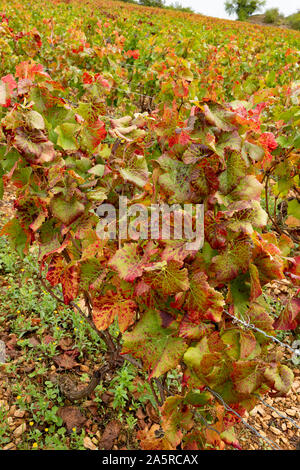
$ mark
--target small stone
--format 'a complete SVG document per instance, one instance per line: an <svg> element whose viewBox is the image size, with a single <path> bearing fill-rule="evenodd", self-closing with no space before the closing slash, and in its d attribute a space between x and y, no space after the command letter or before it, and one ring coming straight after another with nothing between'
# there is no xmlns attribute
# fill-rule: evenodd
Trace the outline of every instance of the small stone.
<svg viewBox="0 0 300 470"><path fill-rule="evenodd" d="M283 431L286 431L287 427L286 423L282 423L282 425L281 426Z"/></svg>
<svg viewBox="0 0 300 470"><path fill-rule="evenodd" d="M15 437L19 437L25 432L26 428L26 423L23 423L15 429L13 433Z"/></svg>
<svg viewBox="0 0 300 470"><path fill-rule="evenodd" d="M83 444L86 449L92 450L96 450L98 449L97 447L87 435L83 440Z"/></svg>
<svg viewBox="0 0 300 470"><path fill-rule="evenodd" d="M0 340L0 363L5 363L6 361L6 347L4 341Z"/></svg>
<svg viewBox="0 0 300 470"><path fill-rule="evenodd" d="M94 437L91 439L94 444L97 445L98 444L98 440Z"/></svg>
<svg viewBox="0 0 300 470"><path fill-rule="evenodd" d="M14 414L17 408L16 405L14 405L10 408L9 412L9 416L14 416Z"/></svg>
<svg viewBox="0 0 300 470"><path fill-rule="evenodd" d="M280 429L279 431L276 427L272 426L271 425L270 429L274 434L279 436L280 435L281 435Z"/></svg>
<svg viewBox="0 0 300 470"><path fill-rule="evenodd" d="M296 380L293 385L295 389L295 391L296 391L300 390L300 381L298 380Z"/></svg>
<svg viewBox="0 0 300 470"><path fill-rule="evenodd" d="M25 410L23 410L17 409L14 413L14 417L19 418L23 418L25 414Z"/></svg>
<svg viewBox="0 0 300 470"><path fill-rule="evenodd" d="M292 417L296 416L296 411L298 410L292 409L286 409L286 414L287 414Z"/></svg>
<svg viewBox="0 0 300 470"><path fill-rule="evenodd" d="M262 416L266 415L265 414L264 410L261 405L257 405L250 413L251 416L256 416L257 412L258 413Z"/></svg>
<svg viewBox="0 0 300 470"><path fill-rule="evenodd" d="M10 427L11 426L15 423L14 422L12 417L8 417L7 419L7 423Z"/></svg>
<svg viewBox="0 0 300 470"><path fill-rule="evenodd" d="M16 447L14 443L12 442L11 442L7 444L3 447L3 450L16 450Z"/></svg>
<svg viewBox="0 0 300 470"><path fill-rule="evenodd" d="M257 408L256 407L254 408L250 411L250 416L256 416L257 414Z"/></svg>

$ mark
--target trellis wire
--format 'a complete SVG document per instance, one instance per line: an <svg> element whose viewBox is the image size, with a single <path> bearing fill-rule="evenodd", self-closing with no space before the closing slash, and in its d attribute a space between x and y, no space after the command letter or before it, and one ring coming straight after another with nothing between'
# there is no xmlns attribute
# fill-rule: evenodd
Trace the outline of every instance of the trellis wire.
<svg viewBox="0 0 300 470"><path fill-rule="evenodd" d="M268 438L261 435L257 430L257 429L252 426L245 421L239 413L238 413L227 404L224 400L221 395L220 395L209 387L209 386L204 387L221 402L224 407L227 411L230 411L238 417L239 417L240 421L258 437L262 439L270 445L273 449L277 448L278 450L282 450L275 442Z"/></svg>
<svg viewBox="0 0 300 470"><path fill-rule="evenodd" d="M215 432L219 435L221 434L221 433L208 423L206 419L200 414L200 416L199 414L201 420L204 424L204 425L206 428L211 430Z"/></svg>
<svg viewBox="0 0 300 470"><path fill-rule="evenodd" d="M240 323L244 326L248 328L252 329L262 334L266 337L286 348L288 348L294 354L299 354L296 350L286 343L281 342L280 340L273 336L269 335L262 330L256 327L252 324L239 319L233 315L231 315L228 311L224 310L224 312L232 318L233 318L235 322L239 322Z"/></svg>
<svg viewBox="0 0 300 470"><path fill-rule="evenodd" d="M134 94L139 96L148 98L153 100L156 97L145 94L140 93L130 90L126 90L116 87L115 87L110 90L114 91L112 90L117 90L124 93L130 94ZM64 97L60 97L69 104L76 107L78 106L78 104L73 102L68 99ZM101 117L106 117L113 118L112 116L108 115L104 115Z"/></svg>

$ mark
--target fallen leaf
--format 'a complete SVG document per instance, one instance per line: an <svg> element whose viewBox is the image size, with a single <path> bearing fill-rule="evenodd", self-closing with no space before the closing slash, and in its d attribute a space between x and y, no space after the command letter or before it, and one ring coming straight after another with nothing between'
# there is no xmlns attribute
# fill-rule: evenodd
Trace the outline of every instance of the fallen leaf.
<svg viewBox="0 0 300 470"><path fill-rule="evenodd" d="M101 400L106 404L107 404L111 401L113 400L113 395L112 393L107 391L108 392L104 392L101 396Z"/></svg>
<svg viewBox="0 0 300 470"><path fill-rule="evenodd" d="M53 342L55 342L55 338L54 337L50 335L46 335L43 340L43 343L47 345Z"/></svg>
<svg viewBox="0 0 300 470"><path fill-rule="evenodd" d="M153 423L155 423L159 424L160 420L158 415L152 404L149 401L146 406L146 411L150 419Z"/></svg>
<svg viewBox="0 0 300 470"><path fill-rule="evenodd" d="M66 337L64 338L62 338L59 342L59 346L62 350L67 351L71 349L73 345L73 341L72 338Z"/></svg>
<svg viewBox="0 0 300 470"><path fill-rule="evenodd" d="M67 369L71 369L80 365L74 360L74 358L66 353L64 353L53 357L53 361L61 368Z"/></svg>
<svg viewBox="0 0 300 470"><path fill-rule="evenodd" d="M79 408L72 406L65 406L67 407L63 407L58 410L58 414L62 419L66 427L69 432L75 427L77 431L81 429L85 423L86 419L84 415L80 412Z"/></svg>
<svg viewBox="0 0 300 470"><path fill-rule="evenodd" d="M146 416L143 411L141 407L139 408L138 409L136 413L136 417L140 420L142 420L146 418Z"/></svg>
<svg viewBox="0 0 300 470"><path fill-rule="evenodd" d="M38 339L34 336L32 336L28 338L28 340L31 345L31 346L36 347L40 345L40 343Z"/></svg>
<svg viewBox="0 0 300 470"><path fill-rule="evenodd" d="M102 437L100 442L99 443L99 449L109 450L112 449L115 440L118 436L121 429L121 424L120 422L116 420L111 420L108 424L105 429Z"/></svg>

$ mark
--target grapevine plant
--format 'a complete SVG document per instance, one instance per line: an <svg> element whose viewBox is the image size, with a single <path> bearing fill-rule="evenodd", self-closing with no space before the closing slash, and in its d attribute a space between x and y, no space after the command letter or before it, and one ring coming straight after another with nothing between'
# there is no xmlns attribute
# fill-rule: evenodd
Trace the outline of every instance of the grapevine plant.
<svg viewBox="0 0 300 470"><path fill-rule="evenodd" d="M276 132L265 131L262 103L228 102L212 95L203 99L185 100L192 78L184 71L186 78L168 85L173 91L172 100L157 105L141 103L141 112L114 118L112 112L117 83L101 72L85 71L82 76L80 99L75 103L66 98L64 85L50 75L38 61L28 60L18 63L14 72L3 76L0 82L1 127L0 140L1 174L4 186L11 181L16 189L15 215L3 228L1 234L8 238L21 257L34 245L39 249L40 280L55 297L61 296L66 306L82 299L86 308L86 320L93 324L107 345L107 362L115 368L128 359L147 374L159 405L161 433L146 429L137 433L143 449L185 449L224 448L227 444L240 448L233 428L240 420L234 411L243 416L255 406L260 396L286 394L293 383L293 371L281 362L281 354L272 347L276 330L296 329L299 321L299 299L291 298L277 319L271 315L264 300L262 288L269 282L286 278L299 286L299 259L291 256L297 240L295 231L276 223L274 232L266 230L270 208L261 205L265 180L272 176L281 196L297 185L297 149L299 145L295 132L297 121L299 85L295 84L288 92L288 99L293 101L291 112L281 123L283 138L275 140ZM161 233L158 239L120 238L118 225L116 239L101 239L97 231L99 206L109 203L118 210L119 196L126 197L129 206L138 203L150 208L151 204L204 204L204 244L199 250L187 250L185 240L165 240ZM167 384L167 374L176 368L181 382L175 394ZM117 325L120 333L116 339L110 332L110 325ZM39 38L37 33L30 38L37 44ZM285 172L285 188L279 177ZM178 70L182 70L182 61L177 61ZM255 327L245 328L245 322ZM226 408L218 396L231 408Z"/></svg>

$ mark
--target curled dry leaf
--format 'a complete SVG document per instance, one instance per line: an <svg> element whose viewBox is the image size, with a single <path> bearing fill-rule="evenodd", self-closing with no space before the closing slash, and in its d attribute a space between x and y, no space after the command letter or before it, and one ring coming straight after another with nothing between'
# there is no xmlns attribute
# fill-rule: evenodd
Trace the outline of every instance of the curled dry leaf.
<svg viewBox="0 0 300 470"><path fill-rule="evenodd" d="M112 449L114 442L117 438L120 432L121 428L121 424L118 420L114 420L109 422L105 429L100 442L99 443L99 449L102 449L107 450Z"/></svg>
<svg viewBox="0 0 300 470"><path fill-rule="evenodd" d="M58 410L58 414L62 419L65 425L68 432L71 432L75 427L78 432L81 428L82 428L86 421L86 418L77 407L71 406L65 406L67 407L63 407Z"/></svg>

